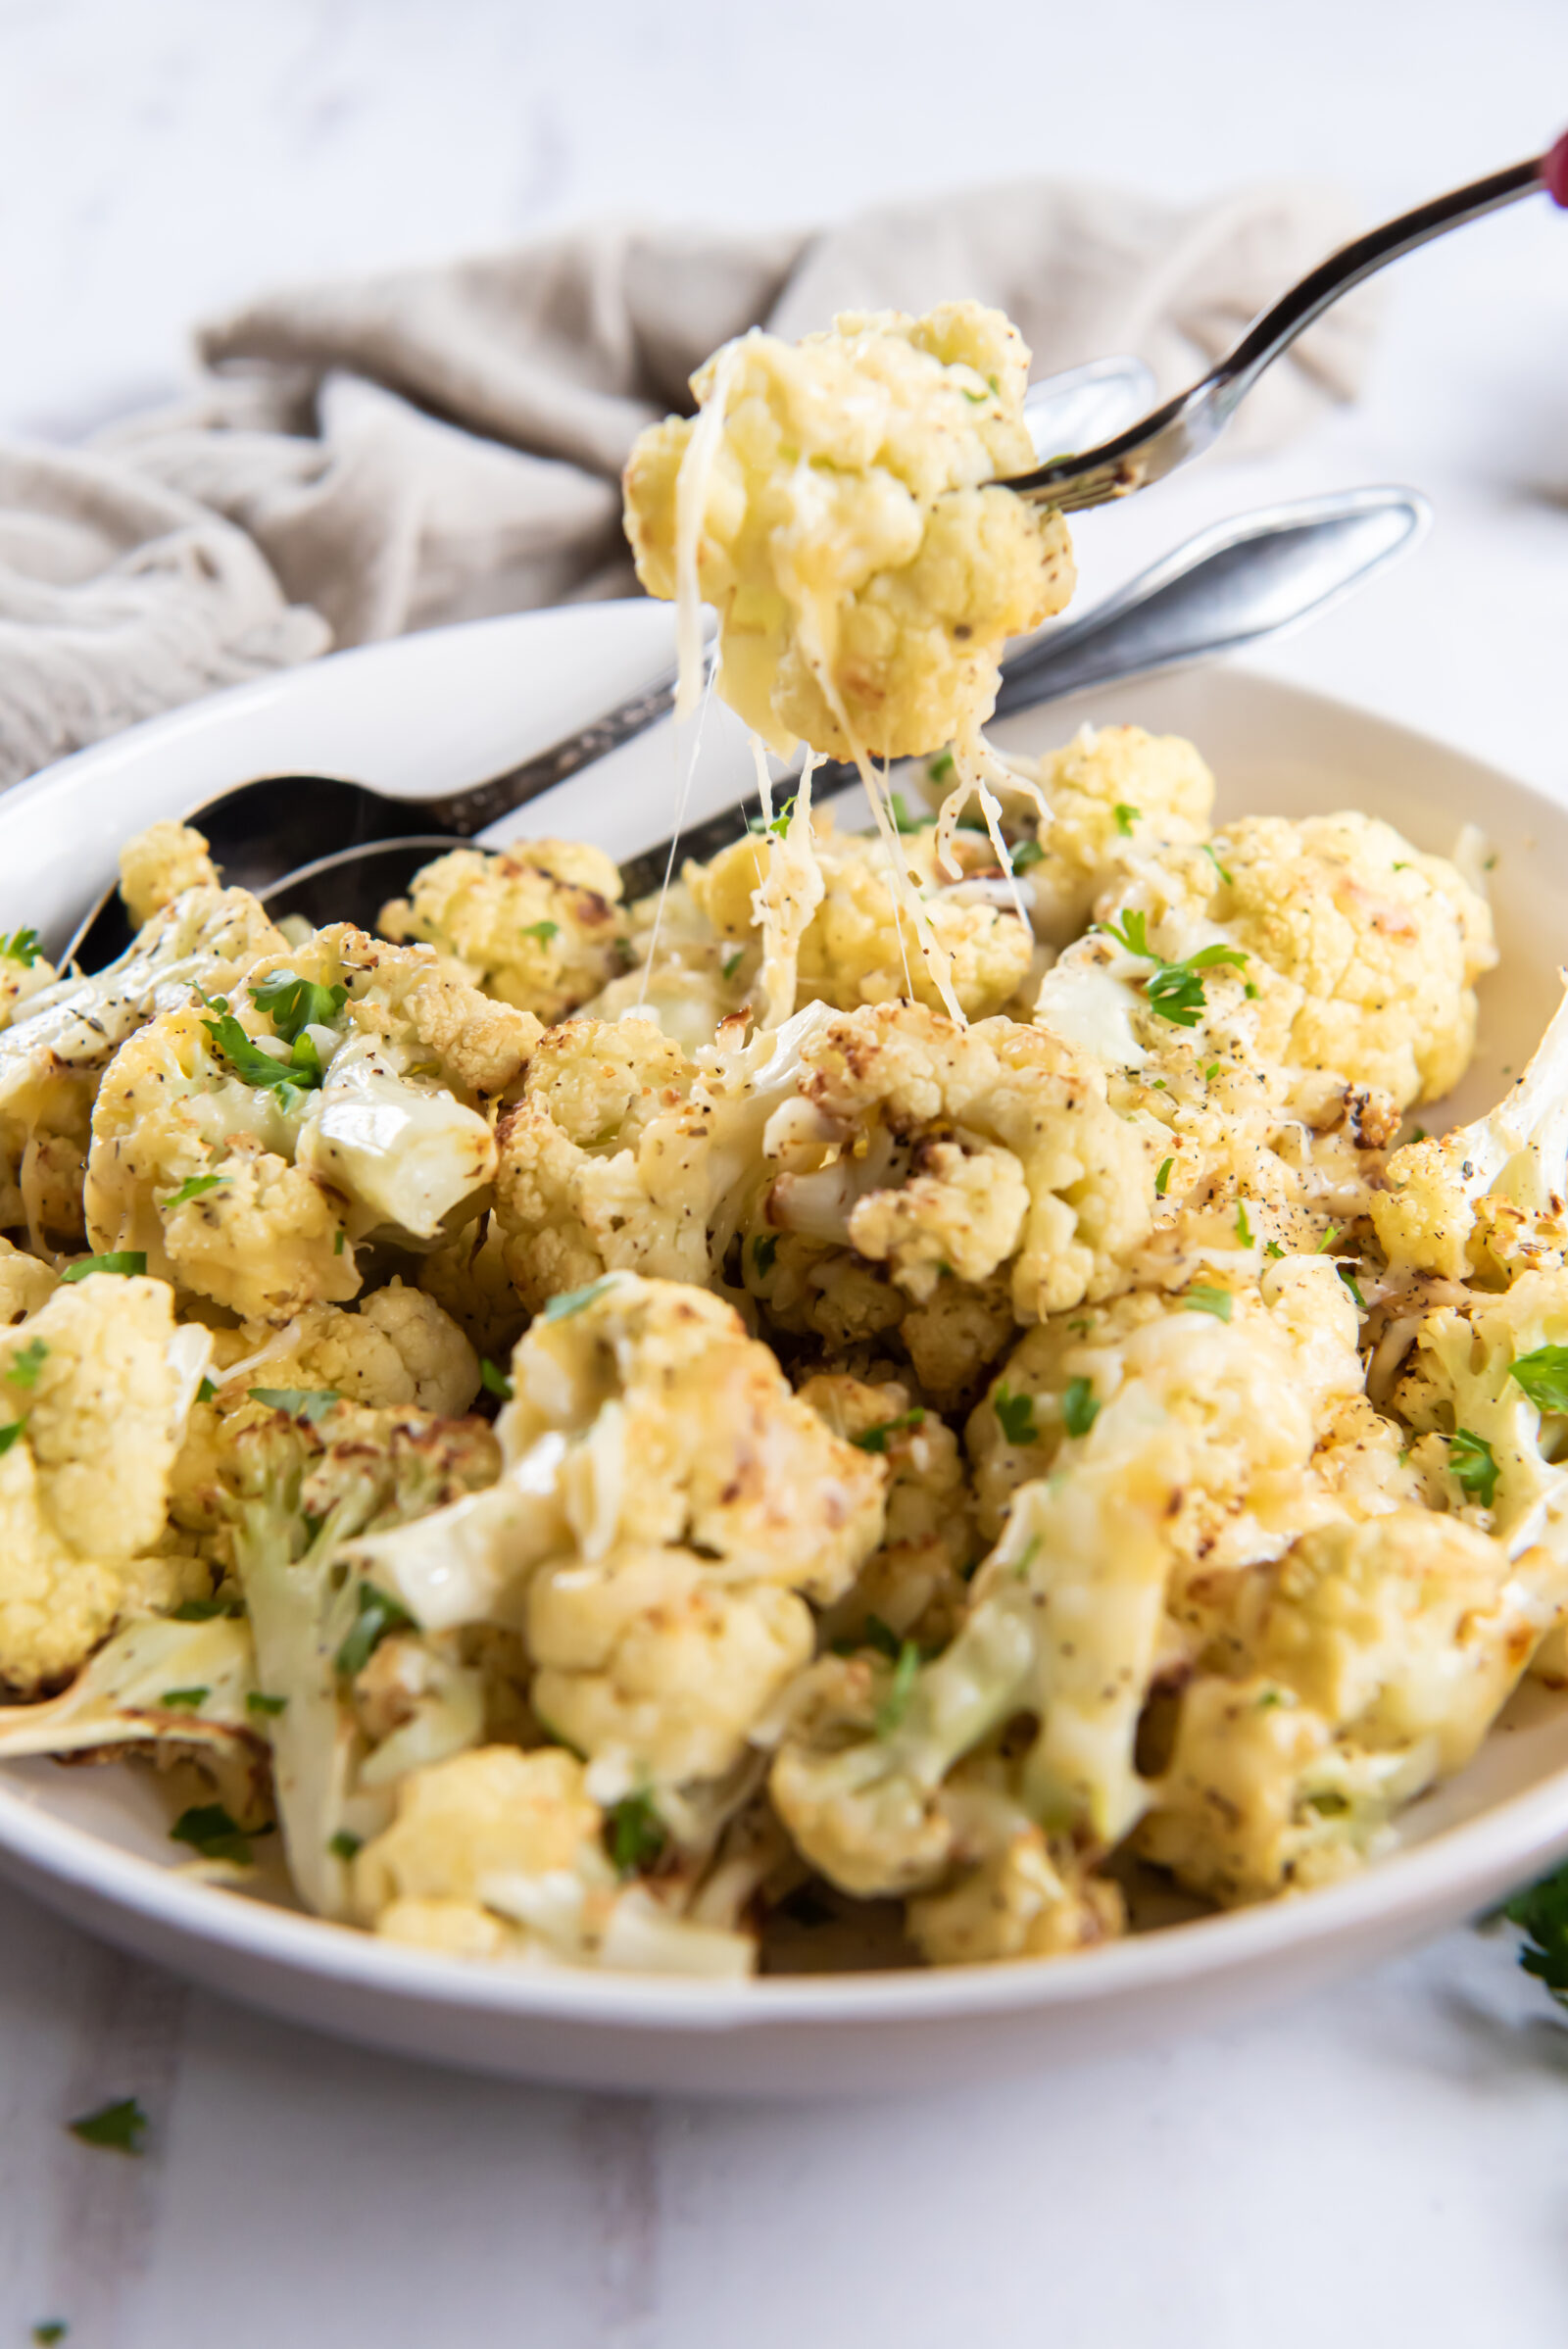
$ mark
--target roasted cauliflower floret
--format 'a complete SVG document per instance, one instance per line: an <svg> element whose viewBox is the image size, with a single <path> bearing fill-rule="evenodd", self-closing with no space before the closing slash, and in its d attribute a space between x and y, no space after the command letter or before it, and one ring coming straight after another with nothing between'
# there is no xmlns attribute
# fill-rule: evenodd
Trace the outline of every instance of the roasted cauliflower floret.
<svg viewBox="0 0 1568 2349"><path fill-rule="evenodd" d="M433 1299L395 1276L387 1285L367 1295L354 1312L318 1302L308 1305L281 1331L271 1332L264 1321L219 1340L220 1367L215 1373L220 1404L229 1408L249 1389L323 1392L371 1408L415 1408L453 1419L467 1411L480 1388L479 1359L463 1332ZM230 1346L243 1366L236 1375L222 1358Z"/></svg>
<svg viewBox="0 0 1568 2349"><path fill-rule="evenodd" d="M798 1392L835 1433L888 1465L885 1537L828 1620L827 1635L834 1642L865 1637L884 1643L913 1637L925 1647L945 1643L960 1619L967 1596L966 1582L978 1558L973 1507L955 1435L935 1413L913 1403L908 1389L893 1380L874 1386L845 1375L821 1374L808 1380Z"/></svg>
<svg viewBox="0 0 1568 2349"><path fill-rule="evenodd" d="M1418 854L1392 826L1356 813L1296 820L1258 816L1234 822L1202 847L1165 846L1143 859L1102 913L1100 931L1071 950L1043 982L1036 1018L1078 1039L1092 1025L1105 1056L1153 1080L1173 1047L1282 1067L1293 1075L1292 1102L1313 1106L1349 1085L1389 1099L1398 1109L1448 1091L1467 1066L1475 1036L1475 980L1495 962L1490 909L1445 858Z"/></svg>
<svg viewBox="0 0 1568 2349"><path fill-rule="evenodd" d="M122 845L119 858L120 894L131 920L139 928L192 887L220 888L220 879L208 852L208 843L199 830L168 818L154 823Z"/></svg>
<svg viewBox="0 0 1568 2349"><path fill-rule="evenodd" d="M79 1245L83 1229L82 1192L93 1102L103 1071L119 1048L145 1022L192 993L228 988L255 959L284 943L255 898L244 891L199 887L187 891L153 916L119 961L91 977L69 976L35 992L0 1035L0 1224L24 1227L35 1249L51 1239L69 1248Z"/></svg>
<svg viewBox="0 0 1568 2349"><path fill-rule="evenodd" d="M1085 1851L1109 1849L1145 1811L1151 1791L1134 1763L1137 1728L1158 1644L1166 1585L1174 1554L1167 1530L1190 1468L1181 1439L1123 1412L1132 1425L1061 1473L1023 1487L1014 1497L1003 1539L976 1576L972 1605L950 1647L928 1664L910 1642L887 1665L862 1656L816 1666L769 1774L772 1799L802 1854L841 1888L861 1896L932 1890L973 1851L945 1783L962 1758L1016 1722L1031 1725L1011 1771L1012 1797L1033 1824L1074 1835Z"/></svg>
<svg viewBox="0 0 1568 2349"><path fill-rule="evenodd" d="M929 1964L955 1964L1069 1955L1118 1936L1125 1930L1125 1906L1117 1885L1093 1873L1093 1855L1067 1834L1048 1834L1019 1806L1013 1783L1016 1773L997 1754L981 1754L957 1765L946 1785L943 1806L955 1829L950 1883L907 1901L906 1923L909 1937Z"/></svg>
<svg viewBox="0 0 1568 2349"><path fill-rule="evenodd" d="M742 1760L752 1726L811 1652L813 1623L805 1599L831 1604L882 1538L882 1470L874 1458L832 1436L724 1302L697 1289L617 1273L545 1311L513 1355L514 1397L497 1423L509 1465L494 1494L404 1535L360 1545L368 1571L429 1629L479 1618L521 1622L536 1670L531 1699L541 1719L591 1761L591 1791L607 1803L642 1787L678 1788L693 1778L715 1779Z"/></svg>
<svg viewBox="0 0 1568 2349"><path fill-rule="evenodd" d="M48 1299L58 1286L58 1275L49 1265L8 1242L0 1241L0 1325L13 1325L38 1310Z"/></svg>
<svg viewBox="0 0 1568 2349"><path fill-rule="evenodd" d="M501 1364L508 1358L528 1318L505 1264L503 1236L495 1214L487 1214L461 1229L449 1243L421 1258L417 1270L418 1288L435 1300L467 1338L479 1357Z"/></svg>
<svg viewBox="0 0 1568 2349"><path fill-rule="evenodd" d="M703 1284L708 1277L707 1124L688 1107L694 1070L679 1046L647 1020L628 1017L612 1021L574 1019L547 1033L531 1055L520 1099L502 1119L495 1207L506 1265L526 1307L536 1311L559 1291L580 1287L610 1268Z"/></svg>
<svg viewBox="0 0 1568 2349"><path fill-rule="evenodd" d="M892 1280L918 1305L928 1301L948 1274L977 1285L1006 1264L1014 1314L1025 1323L1116 1287L1122 1265L1151 1230L1153 1169L1143 1133L1110 1109L1099 1065L1044 1033L1002 1018L961 1030L922 1006L898 1004L834 1018L805 1044L796 1120L778 1134L778 1147L813 1148L818 1164L778 1173L766 1198L766 1222L888 1265Z"/></svg>
<svg viewBox="0 0 1568 2349"><path fill-rule="evenodd" d="M1564 1569L1540 1548L1511 1563L1502 1545L1454 1519L1407 1507L1363 1522L1321 1526L1238 1586L1229 1618L1210 1643L1217 1673L1200 1675L1182 1694L1173 1752L1155 1805L1139 1830L1139 1847L1194 1888L1230 1905L1343 1873L1377 1848L1395 1809L1471 1758L1568 1595Z"/></svg>
<svg viewBox="0 0 1568 2349"><path fill-rule="evenodd" d="M827 814L812 818L812 853L823 890L801 935L794 1002L820 1001L844 1009L909 997L940 1010L941 995L890 889L886 849L877 838L839 834ZM953 990L964 1014L977 1019L997 1013L1018 991L1031 969L1033 938L1018 913L994 850L983 833L960 831L955 839L960 877L955 881L936 865L936 821L902 826L897 845L912 885L921 892L933 936L948 961ZM760 933L760 896L787 844L767 835L753 835L717 855L707 866L686 865L685 884L723 939L748 948Z"/></svg>
<svg viewBox="0 0 1568 2349"><path fill-rule="evenodd" d="M360 1852L353 1866L352 1898L356 1917L389 1937L451 1945L442 1919L426 1919L429 1904L461 1906L475 1914L474 1941L487 1936L498 1950L507 1938L503 1925L484 1909L482 1885L492 1877L576 1880L582 1888L608 1895L615 1881L602 1848L602 1813L583 1789L583 1766L575 1757L557 1747L522 1753L508 1746L476 1748L415 1773L402 1784L394 1821Z"/></svg>
<svg viewBox="0 0 1568 2349"><path fill-rule="evenodd" d="M99 1094L85 1195L89 1231L102 1249L140 1248L155 1270L249 1318L287 1319L309 1301L352 1297L361 1283L350 1242L385 1230L418 1245L481 1201L497 1156L484 1102L517 1074L538 1024L440 973L422 952L386 948L344 926L254 965L237 1009L225 997L162 1014L122 1047Z"/></svg>
<svg viewBox="0 0 1568 2349"><path fill-rule="evenodd" d="M59 975L55 966L43 955L32 929L24 927L0 936L0 1030L10 1026L32 998L56 983Z"/></svg>
<svg viewBox="0 0 1568 2349"><path fill-rule="evenodd" d="M723 650L717 690L771 748L786 755L798 738L830 755L917 756L980 725L994 707L1002 643L1063 608L1074 584L1069 540L1060 515L1029 505L997 484L1035 463L1021 410L1030 355L1002 314L959 302L916 319L898 314L846 315L795 347L756 330L722 349L692 379L699 418L670 418L641 434L625 471L626 525L644 587L666 600L680 595L682 531L695 532L695 585L719 612Z"/></svg>
<svg viewBox="0 0 1568 2349"><path fill-rule="evenodd" d="M435 947L483 992L551 1023L576 1008L626 966L626 927L618 870L603 851L584 844L542 840L517 842L498 854L467 848L452 850L416 874L408 898L387 904L379 916L382 934L397 942L423 942Z"/></svg>
<svg viewBox="0 0 1568 2349"><path fill-rule="evenodd" d="M10 1422L0 1462L0 1685L30 1694L75 1671L123 1614L156 1609L208 1583L193 1559L156 1554L164 1532L172 1469L207 1346L176 1340L170 1290L155 1280L99 1274L61 1288L25 1322L0 1334L0 1388Z"/></svg>
<svg viewBox="0 0 1568 2349"><path fill-rule="evenodd" d="M1267 1262L1243 1286L1207 1276L1176 1291L1137 1290L1099 1307L1052 1317L1024 1337L967 1422L983 1536L996 1539L1014 1491L1053 1469L1064 1448L1090 1437L1106 1406L1121 1397L1153 1427L1175 1423L1189 1433L1194 1468L1169 1532L1188 1574L1217 1574L1274 1554L1304 1526L1345 1507L1317 1473L1315 1455L1325 1418L1341 1400L1360 1395L1362 1383L1356 1309L1328 1258L1314 1256Z"/></svg>
<svg viewBox="0 0 1568 2349"><path fill-rule="evenodd" d="M1028 807L1023 845L1014 849L1014 866L1028 881L1035 931L1051 944L1061 947L1085 928L1098 898L1121 882L1140 856L1167 843L1200 843L1206 839L1216 784L1210 770L1192 744L1177 736L1152 736L1136 725L1085 727L1067 745L1034 759L1009 754L1009 764L1038 787L1050 807L1050 817L1035 821Z"/></svg>
<svg viewBox="0 0 1568 2349"><path fill-rule="evenodd" d="M1556 1268L1568 1259L1568 1004L1564 999L1522 1075L1489 1115L1440 1138L1415 1139L1396 1151L1387 1164L1386 1187L1369 1203L1378 1238L1394 1273L1427 1272L1457 1281L1474 1275L1506 1282L1522 1271Z"/></svg>

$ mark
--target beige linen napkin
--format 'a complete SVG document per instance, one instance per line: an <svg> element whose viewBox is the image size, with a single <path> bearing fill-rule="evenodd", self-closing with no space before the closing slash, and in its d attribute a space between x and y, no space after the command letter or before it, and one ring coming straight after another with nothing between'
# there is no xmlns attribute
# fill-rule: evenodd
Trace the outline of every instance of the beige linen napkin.
<svg viewBox="0 0 1568 2349"><path fill-rule="evenodd" d="M1034 181L880 208L826 230L733 236L602 226L492 257L271 295L199 333L202 376L187 400L100 433L89 454L0 447L0 786L147 714L323 651L465 617L634 589L619 530L618 473L636 431L668 409L690 407L685 378L718 342L758 321L795 337L848 308L922 308L965 294L1002 306L1019 322L1041 375L1112 351L1137 350L1170 391L1201 371L1262 305L1350 230L1340 197L1315 184L1282 183L1186 211L1111 188ZM1361 297L1337 309L1275 368L1244 412L1245 445L1263 446L1299 428L1324 401L1353 398L1366 354L1370 313Z"/></svg>

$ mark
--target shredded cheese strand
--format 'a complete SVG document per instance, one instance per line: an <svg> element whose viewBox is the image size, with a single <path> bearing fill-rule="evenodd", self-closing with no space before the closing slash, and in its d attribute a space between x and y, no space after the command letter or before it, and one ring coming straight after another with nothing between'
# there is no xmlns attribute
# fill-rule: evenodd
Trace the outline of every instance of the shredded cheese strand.
<svg viewBox="0 0 1568 2349"><path fill-rule="evenodd" d="M700 571L700 542L712 476L722 445L726 408L742 359L744 337L725 345L714 359L711 385L683 452L675 485L674 555L678 688L673 712L678 723L695 714L703 689L703 639Z"/></svg>
<svg viewBox="0 0 1568 2349"><path fill-rule="evenodd" d="M753 915L762 930L763 950L760 976L765 999L764 1027L777 1028L793 1015L798 990L798 959L805 934L825 895L825 883L816 855L811 818L811 776L818 758L808 751L801 772L793 809L783 836L770 832L767 870L752 901Z"/></svg>

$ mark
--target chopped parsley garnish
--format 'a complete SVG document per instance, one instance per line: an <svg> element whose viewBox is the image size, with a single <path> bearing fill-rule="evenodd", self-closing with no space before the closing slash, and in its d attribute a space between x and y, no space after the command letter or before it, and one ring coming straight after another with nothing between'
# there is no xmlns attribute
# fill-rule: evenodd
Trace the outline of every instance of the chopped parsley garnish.
<svg viewBox="0 0 1568 2349"><path fill-rule="evenodd" d="M1149 1006L1158 1016L1183 1027L1196 1026L1206 1004L1201 972L1225 964L1241 967L1249 957L1246 952L1216 942L1178 962L1163 962L1149 945L1146 914L1133 908L1124 914L1119 928L1113 923L1100 923L1095 926L1132 955L1154 962L1156 967L1144 984Z"/></svg>
<svg viewBox="0 0 1568 2349"><path fill-rule="evenodd" d="M1559 1413L1568 1412L1568 1346L1546 1345L1517 1358L1511 1368L1510 1375L1521 1387L1530 1400L1542 1410Z"/></svg>
<svg viewBox="0 0 1568 2349"><path fill-rule="evenodd" d="M127 1277L137 1277L146 1273L146 1255L144 1251L113 1251L88 1258L67 1268L60 1276L63 1283L73 1283L98 1273Z"/></svg>
<svg viewBox="0 0 1568 2349"><path fill-rule="evenodd" d="M163 1202L165 1210L171 1209L207 1193L228 1180L226 1176L220 1174L210 1174L188 1178Z"/></svg>
<svg viewBox="0 0 1568 2349"><path fill-rule="evenodd" d="M67 2124L71 2133L86 2144L133 2155L141 2153L148 2125L146 2116L134 2096L107 2104Z"/></svg>
<svg viewBox="0 0 1568 2349"><path fill-rule="evenodd" d="M1026 839L1010 849L1010 860L1014 874L1022 873L1045 858L1046 852L1037 839Z"/></svg>
<svg viewBox="0 0 1568 2349"><path fill-rule="evenodd" d="M1181 1301L1184 1307L1204 1312L1223 1322L1228 1322L1232 1319L1233 1297L1229 1291L1214 1286L1199 1285L1191 1288L1183 1295Z"/></svg>
<svg viewBox="0 0 1568 2349"><path fill-rule="evenodd" d="M1315 1252L1326 1252L1341 1235L1344 1226L1331 1223L1324 1232L1318 1244Z"/></svg>
<svg viewBox="0 0 1568 2349"><path fill-rule="evenodd" d="M1523 1969L1540 1981L1559 2003L1568 2004L1568 1865L1513 1895L1503 1906L1503 1915L1526 1933L1526 1945L1519 1951L1519 1962Z"/></svg>
<svg viewBox="0 0 1568 2349"><path fill-rule="evenodd" d="M944 752L927 766L928 779L939 784L954 772L956 763L953 752L949 750Z"/></svg>
<svg viewBox="0 0 1568 2349"><path fill-rule="evenodd" d="M518 933L522 937L532 939L547 947L559 935L560 925L553 920L546 918L529 925L523 925Z"/></svg>
<svg viewBox="0 0 1568 2349"><path fill-rule="evenodd" d="M993 1407L1004 1438L1010 1444L1019 1445L1036 1443L1040 1432L1035 1422L1033 1397L1027 1394L1013 1394L1004 1382L999 1385L993 1397Z"/></svg>
<svg viewBox="0 0 1568 2349"><path fill-rule="evenodd" d="M1214 944L1180 962L1160 964L1146 984L1146 996L1152 1011L1173 1024L1189 1027L1196 1026L1206 1005L1206 998L1200 974L1203 970L1226 964L1240 967L1248 957L1244 951Z"/></svg>
<svg viewBox="0 0 1568 2349"><path fill-rule="evenodd" d="M286 1696L274 1695L252 1689L246 1695L246 1711L253 1715L271 1718L281 1715L287 1708L288 1700Z"/></svg>
<svg viewBox="0 0 1568 2349"><path fill-rule="evenodd" d="M618 1276L614 1273L610 1273L578 1289L560 1293L548 1300L543 1309L543 1319L549 1324L572 1317L592 1304L612 1286Z"/></svg>
<svg viewBox="0 0 1568 2349"><path fill-rule="evenodd" d="M1117 803L1113 810L1114 818L1118 832L1124 836L1131 836L1134 822L1142 818L1142 809L1132 804Z"/></svg>
<svg viewBox="0 0 1568 2349"><path fill-rule="evenodd" d="M1212 861L1221 880L1228 886L1233 886L1233 876L1221 861L1212 845L1208 843L1201 843L1202 851Z"/></svg>
<svg viewBox="0 0 1568 2349"><path fill-rule="evenodd" d="M247 990L257 1007L269 1016L276 1033L283 1041L292 1044L307 1026L331 1026L347 1003L347 989L339 984L326 988L282 968Z"/></svg>
<svg viewBox="0 0 1568 2349"><path fill-rule="evenodd" d="M171 1839L190 1845L204 1858L228 1860L247 1866L252 1858L250 1839L220 1803L192 1806L183 1811L170 1832Z"/></svg>
<svg viewBox="0 0 1568 2349"><path fill-rule="evenodd" d="M622 1879L641 1872L656 1863L668 1839L667 1831L650 1793L643 1791L624 1797L612 1808L606 1820L606 1842L612 1862Z"/></svg>
<svg viewBox="0 0 1568 2349"><path fill-rule="evenodd" d="M20 1420L0 1427L0 1456L12 1447L24 1431L25 1421Z"/></svg>
<svg viewBox="0 0 1568 2349"><path fill-rule="evenodd" d="M1156 1196L1163 1198L1166 1194L1169 1180L1174 1164L1174 1156L1167 1156L1158 1169L1154 1185Z"/></svg>
<svg viewBox="0 0 1568 2349"><path fill-rule="evenodd" d="M514 1391L511 1379L492 1359L486 1357L481 1360L481 1385L484 1390L504 1401L512 1399Z"/></svg>
<svg viewBox="0 0 1568 2349"><path fill-rule="evenodd" d="M158 1700L161 1709L198 1711L211 1691L207 1685L165 1690Z"/></svg>
<svg viewBox="0 0 1568 2349"><path fill-rule="evenodd" d="M922 1425L926 1413L919 1407L914 1407L900 1416L871 1427L848 1439L857 1447L873 1454L886 1454L890 1440L896 1435Z"/></svg>
<svg viewBox="0 0 1568 2349"><path fill-rule="evenodd" d="M241 1081L258 1090L275 1089L284 1095L319 1089L325 1073L314 1040L302 1030L292 1038L288 1057L279 1060L249 1036L232 1013L225 1012L201 1023L218 1052ZM279 1103L286 1110L291 1104L286 1099Z"/></svg>
<svg viewBox="0 0 1568 2349"><path fill-rule="evenodd" d="M22 1348L5 1374L8 1383L28 1392L35 1387L40 1369L49 1352L47 1345L42 1340L34 1339Z"/></svg>
<svg viewBox="0 0 1568 2349"><path fill-rule="evenodd" d="M346 1236L344 1231L340 1226L335 1235L333 1248L334 1255L340 1255L344 1252Z"/></svg>
<svg viewBox="0 0 1568 2349"><path fill-rule="evenodd" d="M752 1243L753 1267L760 1278L765 1279L772 1273L780 1237L776 1234L765 1234L755 1237Z"/></svg>
<svg viewBox="0 0 1568 2349"><path fill-rule="evenodd" d="M1363 1313L1368 1310L1365 1299L1352 1270L1348 1262L1338 1262L1335 1268L1342 1282L1346 1286L1358 1309Z"/></svg>
<svg viewBox="0 0 1568 2349"><path fill-rule="evenodd" d="M244 1611L240 1602L211 1597L186 1599L171 1610L169 1619L181 1622L205 1622L220 1617L239 1617Z"/></svg>
<svg viewBox="0 0 1568 2349"><path fill-rule="evenodd" d="M322 1419L341 1398L337 1392L329 1390L309 1391L288 1389L254 1388L247 1391L250 1399L298 1419L314 1424Z"/></svg>
<svg viewBox="0 0 1568 2349"><path fill-rule="evenodd" d="M353 1860L363 1846L364 1838L347 1830L339 1830L329 1839L327 1848L331 1855L345 1863Z"/></svg>
<svg viewBox="0 0 1568 2349"><path fill-rule="evenodd" d="M1245 1200L1238 1203L1236 1218L1236 1229L1239 1240L1244 1248L1250 1248L1256 1244L1247 1215Z"/></svg>
<svg viewBox="0 0 1568 2349"><path fill-rule="evenodd" d="M1250 980L1244 983L1244 994L1246 999L1250 1001L1257 1001L1260 992L1254 983Z"/></svg>
<svg viewBox="0 0 1568 2349"><path fill-rule="evenodd" d="M334 1657L335 1670L344 1677L353 1680L364 1668L383 1639L392 1633L416 1628L413 1616L396 1600L368 1582L361 1582L356 1594L357 1618Z"/></svg>
<svg viewBox="0 0 1568 2349"><path fill-rule="evenodd" d="M38 935L32 927L23 927L14 932L0 934L0 955L29 968L38 959L41 950Z"/></svg>
<svg viewBox="0 0 1568 2349"><path fill-rule="evenodd" d="M69 2324L62 2320L47 2320L34 2325L31 2329L30 2339L34 2344L43 2345L43 2349L49 2349L49 2345L57 2344L66 2338L70 2330Z"/></svg>
<svg viewBox="0 0 1568 2349"><path fill-rule="evenodd" d="M1265 1244L1265 1253L1272 1258L1282 1258L1287 1251L1277 1241L1271 1240Z"/></svg>
<svg viewBox="0 0 1568 2349"><path fill-rule="evenodd" d="M777 814L763 827L769 835L782 839L786 835L796 807L798 795L793 795L782 806Z"/></svg>
<svg viewBox="0 0 1568 2349"><path fill-rule="evenodd" d="M197 1400L201 1402L209 1402L215 1399L218 1390L216 1385L210 1377L203 1376L197 1391Z"/></svg>
<svg viewBox="0 0 1568 2349"><path fill-rule="evenodd" d="M1090 1431L1102 1407L1094 1394L1092 1381L1086 1376L1076 1376L1068 1381L1063 1399L1063 1419L1068 1435L1074 1438L1082 1437Z"/></svg>
<svg viewBox="0 0 1568 2349"><path fill-rule="evenodd" d="M1484 1438L1462 1427L1456 1429L1448 1444L1448 1467L1468 1499L1489 1508L1493 1505L1499 1470L1493 1448Z"/></svg>
<svg viewBox="0 0 1568 2349"><path fill-rule="evenodd" d="M727 982L733 978L744 959L745 949L738 947L723 957L721 968L723 978Z"/></svg>
<svg viewBox="0 0 1568 2349"><path fill-rule="evenodd" d="M1112 922L1098 923L1096 927L1108 936L1128 954L1141 958L1157 960L1147 941L1147 916L1142 910L1133 909L1125 912L1120 929Z"/></svg>
<svg viewBox="0 0 1568 2349"><path fill-rule="evenodd" d="M905 1639L900 1647L888 1689L875 1710L875 1728L878 1737L888 1737L900 1727L907 1711L922 1660L918 1643L911 1639Z"/></svg>
<svg viewBox="0 0 1568 2349"><path fill-rule="evenodd" d="M901 793L895 792L890 795L891 813L895 831L900 834L908 834L933 825L938 819L931 813L912 814Z"/></svg>

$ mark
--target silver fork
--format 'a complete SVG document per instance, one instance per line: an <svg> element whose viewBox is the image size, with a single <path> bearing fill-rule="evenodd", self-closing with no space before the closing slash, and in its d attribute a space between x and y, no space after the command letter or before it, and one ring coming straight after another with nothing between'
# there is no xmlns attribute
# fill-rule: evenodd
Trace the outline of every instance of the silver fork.
<svg viewBox="0 0 1568 2349"><path fill-rule="evenodd" d="M1118 435L1093 449L1054 460L1005 484L1022 497L1068 512L1119 499L1154 482L1211 446L1261 374L1336 301L1375 272L1428 241L1539 191L1568 209L1568 137L1567 132L1545 154L1452 191L1385 223L1337 250L1254 320L1229 354L1200 381Z"/></svg>

